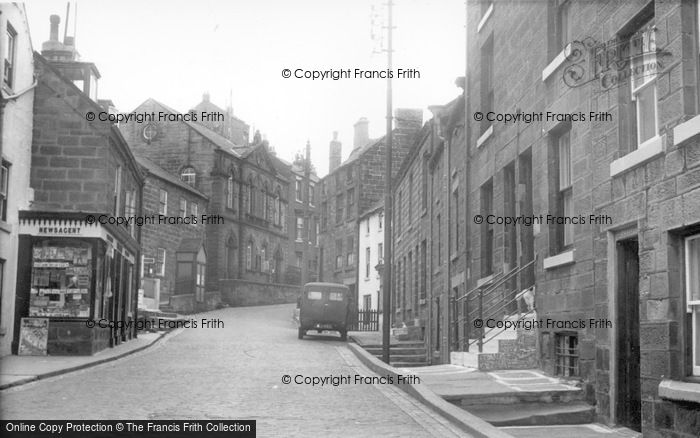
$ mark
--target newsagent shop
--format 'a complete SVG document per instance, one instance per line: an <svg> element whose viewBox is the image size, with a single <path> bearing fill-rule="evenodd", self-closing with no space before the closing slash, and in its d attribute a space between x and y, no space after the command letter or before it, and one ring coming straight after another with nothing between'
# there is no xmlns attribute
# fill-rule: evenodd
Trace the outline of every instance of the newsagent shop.
<svg viewBox="0 0 700 438"><path fill-rule="evenodd" d="M26 268L18 273L16 293L15 337L13 341L13 354L43 355L88 355L136 337L133 325L111 329L106 321L135 321L138 277L135 262L138 258L138 243L126 228L95 223L88 224L84 213L54 213L20 212L18 264Z"/></svg>

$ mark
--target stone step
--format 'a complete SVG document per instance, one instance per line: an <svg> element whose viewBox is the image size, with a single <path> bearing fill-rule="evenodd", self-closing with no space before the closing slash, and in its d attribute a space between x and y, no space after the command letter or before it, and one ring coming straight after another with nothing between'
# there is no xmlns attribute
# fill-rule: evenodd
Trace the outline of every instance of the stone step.
<svg viewBox="0 0 700 438"><path fill-rule="evenodd" d="M576 401L565 403L528 403L506 404L480 404L464 408L469 412L498 427L511 426L535 426L558 425L587 424L594 421L595 411L594 407L582 401Z"/></svg>
<svg viewBox="0 0 700 438"><path fill-rule="evenodd" d="M582 401L583 397L582 389L577 388L572 389L543 389L517 390L493 393L481 394L468 394L446 395L442 396L445 400L464 409L469 410L474 406L489 405L516 405L521 406L525 404L554 404L576 402ZM545 384L543 388L549 386Z"/></svg>
<svg viewBox="0 0 700 438"><path fill-rule="evenodd" d="M394 354L392 351L390 355L390 360L392 361L412 363L419 362L426 362L426 354ZM375 357L382 358L382 354L374 354Z"/></svg>
<svg viewBox="0 0 700 438"><path fill-rule="evenodd" d="M424 342L416 342L408 341L406 342L393 342L390 344L390 348L425 348ZM358 344L366 350L372 348L378 348L380 349L384 346L380 343L374 343L370 344Z"/></svg>
<svg viewBox="0 0 700 438"><path fill-rule="evenodd" d="M419 367L428 366L428 362L412 362L390 361L391 366L397 368L406 368Z"/></svg>
<svg viewBox="0 0 700 438"><path fill-rule="evenodd" d="M391 347L390 351L392 355L396 354L403 355L420 354L425 356L426 352L425 347ZM365 347L364 349L368 352L374 355L381 355L384 350L380 347Z"/></svg>

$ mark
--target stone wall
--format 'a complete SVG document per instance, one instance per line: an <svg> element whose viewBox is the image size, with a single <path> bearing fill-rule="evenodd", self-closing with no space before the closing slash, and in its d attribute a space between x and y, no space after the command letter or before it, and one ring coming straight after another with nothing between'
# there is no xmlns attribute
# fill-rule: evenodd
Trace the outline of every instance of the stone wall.
<svg viewBox="0 0 700 438"><path fill-rule="evenodd" d="M233 306L253 306L277 304L292 303L296 302L301 289L299 285L293 285L273 283L262 283L243 280L234 280L229 279L220 281L220 287L221 299L223 303Z"/></svg>

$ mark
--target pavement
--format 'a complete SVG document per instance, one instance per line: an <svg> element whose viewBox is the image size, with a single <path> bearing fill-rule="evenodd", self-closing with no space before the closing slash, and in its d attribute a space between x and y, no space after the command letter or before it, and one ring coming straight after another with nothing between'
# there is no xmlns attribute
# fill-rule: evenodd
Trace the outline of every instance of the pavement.
<svg viewBox="0 0 700 438"><path fill-rule="evenodd" d="M0 390L42 379L86 368L117 359L142 350L152 345L169 332L140 333L137 338L120 344L112 348L105 349L91 356L23 356L11 355L0 357Z"/></svg>
<svg viewBox="0 0 700 438"><path fill-rule="evenodd" d="M225 326L219 329L180 329L169 332L140 334L138 338L90 356L11 356L0 358L0 419L32 419L43 420L75 418L106 419L257 419L257 432L260 437L371 436L400 437L558 437L562 436L624 438L636 436L628 431L595 424L565 426L495 427L449 402L444 397L485 394L503 394L543 385L559 384L531 371L481 373L472 369L451 365L399 369L388 366L356 345L340 342L336 332L311 333L303 340L297 340L296 325L291 321L292 305L269 306L223 309L191 316L197 318L220 318ZM389 384L375 380L357 383L356 376L366 379L399 375L420 377L419 384ZM308 379L350 375L356 379L348 383L312 385ZM366 333L353 333L356 338L369 339ZM286 376L293 376L291 384L284 381Z"/></svg>
<svg viewBox="0 0 700 438"><path fill-rule="evenodd" d="M0 394L0 419L14 420L107 419L178 420L195 419L206 420L251 419L257 421L257 437L325 437L336 436L359 437L372 436L395 437L472 437L447 418L394 385L384 382L352 353L348 343L340 341L336 333L310 334L302 340L297 339L297 330L292 321L292 305L270 306L219 309L205 314L192 315L193 318L220 318L225 327L178 329L147 348L119 358L75 371L36 380L2 390ZM327 379L325 384L312 384L312 378L350 376L348 381L334 385ZM39 365L31 365L37 368L21 368L23 374L38 373ZM34 362L52 358L34 357Z"/></svg>
<svg viewBox="0 0 700 438"><path fill-rule="evenodd" d="M482 372L472 368L449 364L395 369L376 359L382 368L409 375L414 375L420 378L420 385L446 401L458 406L462 405L467 410L474 408L474 413L478 412L481 406L500 404L501 415L521 414L526 404L520 404L516 401L543 397L561 399L573 398L580 389L566 381L549 376L538 370L509 370ZM547 426L522 426L498 427L499 431L518 438L533 438L571 436L579 438L626 438L641 437L640 433L624 428L609 427L599 423ZM351 332L348 337L359 345L374 345L381 344L381 332ZM550 403L552 414L561 408L560 403ZM390 345L402 343L393 338ZM375 370L379 375L383 372Z"/></svg>

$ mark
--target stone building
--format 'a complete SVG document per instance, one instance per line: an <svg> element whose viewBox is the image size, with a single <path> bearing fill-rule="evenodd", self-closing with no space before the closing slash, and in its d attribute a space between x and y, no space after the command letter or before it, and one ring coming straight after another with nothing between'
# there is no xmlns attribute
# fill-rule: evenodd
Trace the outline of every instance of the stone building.
<svg viewBox="0 0 700 438"><path fill-rule="evenodd" d="M34 81L34 64L33 53L24 3L0 3L0 59L5 67L0 70L0 298L0 356L10 354L14 327L15 285L17 272L18 230L18 211L27 209L33 199L33 193L30 187L30 171L33 117Z"/></svg>
<svg viewBox="0 0 700 438"><path fill-rule="evenodd" d="M189 313L198 310L210 308L218 301L218 297L205 295L203 282L206 277L206 260L202 263L196 263L196 257L192 257L193 247L197 256L206 258L205 239L205 226L201 217L207 214L208 197L136 152L135 157L144 175L143 202L142 208L144 216L154 218L141 226L142 238L142 286L145 300L152 300L146 308L159 308L163 305L175 312ZM189 219L187 223L173 223L172 217Z"/></svg>
<svg viewBox="0 0 700 438"><path fill-rule="evenodd" d="M370 140L368 134L368 121L362 117L355 125L353 150L345 161L338 165L341 148L336 136L330 145L331 150L329 167L330 173L320 180L320 252L322 281L345 284L350 288L353 299L352 307L356 307L358 275L357 263L359 250L357 242L359 218L383 198L385 180L384 175L385 162L384 137L377 140ZM392 156L393 162L392 175L395 175L403 160L409 152L414 136L422 124L422 110L412 109L396 109Z"/></svg>
<svg viewBox="0 0 700 438"><path fill-rule="evenodd" d="M455 204L465 213L464 241L455 241L465 256L465 292L459 295L449 323L456 326L448 346L452 361L463 363L475 357L480 367L484 359L529 358L522 363L503 361L517 367L537 365L549 374L580 382L600 421L629 427L650 436L696 436L700 422L700 387L697 382L700 353L699 258L700 204L698 123L698 3L674 1L606 2L468 2L468 50L467 101L465 141L452 143L449 162L466 166L466 174L456 170L463 182ZM515 297L525 290L533 297L537 320L555 321L533 330L537 340L514 344L515 352L475 353L474 309L479 295L494 306L484 317L516 319L524 303ZM460 283L461 278L450 278L448 291ZM521 218L517 225L504 224L503 219ZM463 190L468 198L460 202Z"/></svg>
<svg viewBox="0 0 700 438"><path fill-rule="evenodd" d="M136 113L155 114L155 119L137 123L122 124L120 128L134 150L207 197L206 211L209 216L221 218L217 222L206 224L206 292L221 292L222 298L233 304L252 303L263 295L270 294L285 302L292 298L278 298L292 292L276 292L271 284L282 285L299 285L300 269L296 267L291 244L292 222L295 218L290 211L290 198L296 175L290 166L269 152L267 142L256 132L251 143L237 144L235 134L230 138L216 132L204 125L202 112L226 113L209 102L205 95L205 101L195 107L201 109L182 114L150 98L135 109ZM237 301L220 290L223 280L227 291L240 290L236 285L246 285L245 290L254 291L263 286L259 295Z"/></svg>
<svg viewBox="0 0 700 438"><path fill-rule="evenodd" d="M359 217L358 232L358 264L359 268L357 294L358 298L357 305L357 310L382 310L381 292L380 294L381 282L380 274L377 270L377 266L383 264L384 252L384 213L382 201Z"/></svg>
<svg viewBox="0 0 700 438"><path fill-rule="evenodd" d="M133 155L117 127L92 115L107 111L96 102L99 73L94 63L80 61L72 36L58 41L59 16L51 16L51 39L42 45L42 54L34 53L35 78L38 84L35 90L30 184L34 192L34 200L28 208L19 212L19 238L17 264L26 268L18 271L16 279L15 326L12 348L14 353L38 353L45 348L48 354L89 354L135 337L135 328L86 327L86 320L135 321L136 315L140 247L138 226L116 225L111 219L118 216L137 216L141 214L141 195L143 180ZM42 336L23 337L19 329L24 321L45 334L48 343L44 347L33 342ZM48 326L41 324L48 319Z"/></svg>
<svg viewBox="0 0 700 438"><path fill-rule="evenodd" d="M458 149L463 137L463 98L459 97L448 104L430 107L433 116L415 137L412 149L401 165L393 184L393 255L392 305L396 325L407 327L411 338L424 340L433 363L449 363L450 351L459 349L461 338L455 324L456 298L464 292L464 278L463 231L465 215L457 212L463 212L464 204L463 182L464 162L457 156L449 157L449 150ZM452 177L448 186L448 173Z"/></svg>

